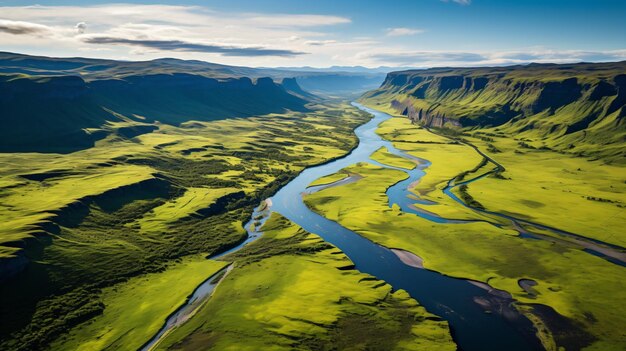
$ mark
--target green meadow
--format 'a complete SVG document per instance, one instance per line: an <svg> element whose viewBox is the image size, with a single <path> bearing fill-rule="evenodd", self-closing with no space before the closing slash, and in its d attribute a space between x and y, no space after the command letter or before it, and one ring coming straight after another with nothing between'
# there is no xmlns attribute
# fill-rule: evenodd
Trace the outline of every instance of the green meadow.
<svg viewBox="0 0 626 351"><path fill-rule="evenodd" d="M351 262L343 253L314 234L308 233L274 212L263 228L263 237L242 250L222 259L235 264L235 268L222 281L206 304L186 323L169 334L155 349L172 349L267 350L318 350L322 349L389 350L455 350L456 346L451 340L446 323L428 313L402 290L393 292L388 284L355 270Z"/></svg>
<svg viewBox="0 0 626 351"><path fill-rule="evenodd" d="M408 169L412 169L416 167L416 163L412 161L399 156L395 155L391 153L386 148L382 147L373 153L370 157L374 160L387 165L400 168Z"/></svg>
<svg viewBox="0 0 626 351"><path fill-rule="evenodd" d="M0 350L137 350L153 337L200 284L217 275L222 280L184 321L163 335L154 350L457 350L447 321L430 313L406 292L359 271L342 251L274 212L262 227L263 235L238 251L211 259L245 241L252 211L306 168L344 156L358 144L354 129L372 117L338 98L341 93L356 94L346 77L364 87L379 73L358 77L345 73L300 72L298 78L324 94L317 97L301 89L291 71L237 67L170 59L140 62L81 59L56 59L1 53L8 68L0 76L2 118L0 160ZM510 293L516 308L533 322L546 351L560 351L571 346L589 351L622 350L626 339L626 286L623 267L599 256L572 237L531 224L549 227L616 246L611 251L626 257L625 96L624 62L618 63L514 66L490 68L448 68L391 72L379 88L364 94L360 102L395 116L378 125L377 133L397 148L429 164L396 155L384 146L370 154L370 159L313 181L310 185L327 185L351 177L350 181L302 196L309 208L380 245L413 253L425 268L455 278L473 280ZM414 209L450 221L434 222L390 205L386 191L419 165L426 174L408 186ZM459 202L444 192L449 186L483 175L481 179L451 188ZM542 240L524 237L530 231ZM518 223L497 214L518 218ZM251 226L260 226L260 215Z"/></svg>

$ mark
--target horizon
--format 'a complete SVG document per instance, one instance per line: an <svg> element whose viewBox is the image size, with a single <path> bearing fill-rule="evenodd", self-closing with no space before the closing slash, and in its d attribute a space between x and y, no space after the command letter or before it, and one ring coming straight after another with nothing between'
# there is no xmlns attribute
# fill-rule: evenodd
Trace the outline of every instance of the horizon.
<svg viewBox="0 0 626 351"><path fill-rule="evenodd" d="M24 53L4 51L0 51L0 54L6 54L24 56L49 58L52 59L77 59L100 60L107 60L119 62L151 62L161 60L165 60L196 61L211 64L217 64L226 66L247 68L260 69L293 70L305 70L310 69L314 71L320 71L345 68L348 69L362 68L373 71L372 73L388 73L398 71L418 70L441 69L461 69L500 68L539 65L566 65L589 64L606 64L626 62L626 59L613 61L604 61L598 62L588 61L556 62L532 62L510 64L506 63L502 64L469 66L442 66L420 67L397 66L397 67L383 65L370 67L361 65L345 66L341 65L323 66L319 67L311 66L278 66L274 67L268 66L251 66L231 65L198 59L183 59L166 56L149 59L126 60L120 59L111 59L89 56L58 56L32 55ZM336 71L340 73L346 71ZM383 70L388 68L390 70Z"/></svg>
<svg viewBox="0 0 626 351"><path fill-rule="evenodd" d="M355 1L336 3L324 0L311 4L292 3L282 0L265 1L261 4L246 0L221 4L215 1L128 1L123 3L95 0L85 2L44 0L29 4L19 1L0 2L0 43L5 51L37 56L60 57L89 57L127 61L148 61L166 57L248 67L306 67L319 68L363 66L369 68L388 67L392 68L481 67L542 63L613 62L626 60L626 48L620 34L626 32L626 23L620 19L626 14L626 4L618 1L602 0L591 5L584 1L530 1L520 4L510 1L480 0L423 0L418 2L402 1L364 6Z"/></svg>

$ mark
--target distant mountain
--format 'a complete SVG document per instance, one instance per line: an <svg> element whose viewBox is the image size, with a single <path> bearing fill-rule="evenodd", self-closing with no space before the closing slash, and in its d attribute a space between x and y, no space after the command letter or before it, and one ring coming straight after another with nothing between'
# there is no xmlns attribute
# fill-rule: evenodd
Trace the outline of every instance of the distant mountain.
<svg viewBox="0 0 626 351"><path fill-rule="evenodd" d="M385 73L391 70L382 67L373 69L358 66L352 67L345 67L335 66L325 69L321 69L309 67L295 68L291 67L275 68L255 68L223 65L195 60L183 60L171 58L166 58L149 61L120 61L85 58L55 58L0 52L0 73L21 73L33 76L66 75L77 75L86 81L116 78L120 79L129 76L184 73L219 79L249 77L247 78L271 77L279 82L284 78L296 78L299 84L306 90L335 94L354 93L358 94L378 87L385 77Z"/></svg>
<svg viewBox="0 0 626 351"><path fill-rule="evenodd" d="M301 86L306 90L320 94L327 95L340 95L350 97L357 97L364 91L375 89L383 82L387 72L399 69L400 68L385 67L369 68L361 66L334 66L323 68L306 66L302 67L291 67L261 68L264 70L278 70L284 72L290 72L298 81Z"/></svg>
<svg viewBox="0 0 626 351"><path fill-rule="evenodd" d="M418 123L433 127L479 128L497 127L501 131L520 137L526 136L543 140L553 148L570 152L607 157L613 160L626 159L626 152L623 147L626 137L626 61L617 63L533 64L521 66L470 68L444 68L390 72L381 87L364 94L361 99L369 104L385 106L409 117Z"/></svg>
<svg viewBox="0 0 626 351"><path fill-rule="evenodd" d="M311 74L294 72L295 77L302 88L317 94L328 95L337 95L356 98L363 92L379 87L386 75L381 73L373 74L369 73L365 74L353 73L316 72Z"/></svg>

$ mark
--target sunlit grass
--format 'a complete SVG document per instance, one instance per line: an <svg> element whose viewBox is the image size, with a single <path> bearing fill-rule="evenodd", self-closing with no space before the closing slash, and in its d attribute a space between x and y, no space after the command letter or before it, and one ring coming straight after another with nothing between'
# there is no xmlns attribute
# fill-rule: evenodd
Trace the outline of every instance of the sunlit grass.
<svg viewBox="0 0 626 351"><path fill-rule="evenodd" d="M445 323L424 318L429 314L403 291L392 293L389 285L350 268L351 262L345 255L316 236L308 233L275 213L264 228L264 237L236 256L234 269L218 287L210 301L187 323L174 332L159 345L159 349L166 349L174 345L184 345L188 349L210 346L215 349L251 350L268 349L315 349L338 348L419 350L424 349L453 350L457 347L452 342Z"/></svg>

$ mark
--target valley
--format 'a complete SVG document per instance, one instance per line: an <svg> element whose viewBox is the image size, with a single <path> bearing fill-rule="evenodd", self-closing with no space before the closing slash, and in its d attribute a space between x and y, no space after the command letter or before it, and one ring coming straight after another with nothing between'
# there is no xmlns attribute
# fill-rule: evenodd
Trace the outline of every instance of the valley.
<svg viewBox="0 0 626 351"><path fill-rule="evenodd" d="M0 349L23 350L369 349L376 350L621 350L624 345L624 312L618 302L626 299L623 275L626 266L624 148L624 63L420 70L389 73L380 87L365 93L354 103L349 99L376 75L368 74L357 79L350 73L257 69L169 59L140 62L82 59L57 59L3 53L0 104L3 129L0 159L0 316Z"/></svg>

